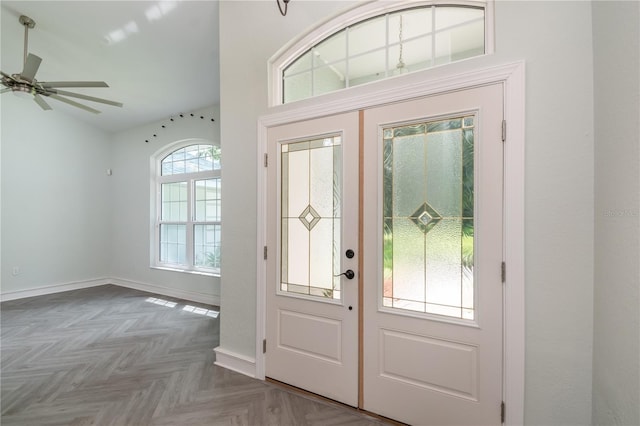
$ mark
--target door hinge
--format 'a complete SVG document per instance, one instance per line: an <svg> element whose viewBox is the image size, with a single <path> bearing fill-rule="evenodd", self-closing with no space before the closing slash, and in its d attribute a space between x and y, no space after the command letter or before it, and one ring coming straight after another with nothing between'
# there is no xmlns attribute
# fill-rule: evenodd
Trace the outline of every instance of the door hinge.
<svg viewBox="0 0 640 426"><path fill-rule="evenodd" d="M264 155L264 167L268 167L268 155L266 152Z"/></svg>
<svg viewBox="0 0 640 426"><path fill-rule="evenodd" d="M263 249L263 257L266 261L268 255L268 251L267 246L264 246Z"/></svg>
<svg viewBox="0 0 640 426"><path fill-rule="evenodd" d="M502 403L501 401L501 406L500 410L501 414L501 423L505 424L506 410L504 400Z"/></svg>
<svg viewBox="0 0 640 426"><path fill-rule="evenodd" d="M504 262L502 262L501 267L501 279L502 283L505 283L506 281L506 263Z"/></svg>
<svg viewBox="0 0 640 426"><path fill-rule="evenodd" d="M263 353L266 353L267 349L267 343L266 339L263 339Z"/></svg>
<svg viewBox="0 0 640 426"><path fill-rule="evenodd" d="M507 124L506 120L503 120L502 123L502 141L505 142L506 140Z"/></svg>

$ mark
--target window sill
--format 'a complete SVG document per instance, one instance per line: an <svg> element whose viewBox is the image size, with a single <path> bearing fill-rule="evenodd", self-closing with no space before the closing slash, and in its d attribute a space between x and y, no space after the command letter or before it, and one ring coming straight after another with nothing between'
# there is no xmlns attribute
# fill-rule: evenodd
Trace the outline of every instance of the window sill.
<svg viewBox="0 0 640 426"><path fill-rule="evenodd" d="M149 268L153 269L165 271L177 272L190 274L207 276L216 277L221 277L220 272L214 272L216 271L209 272L185 269L162 266L155 266L153 265Z"/></svg>

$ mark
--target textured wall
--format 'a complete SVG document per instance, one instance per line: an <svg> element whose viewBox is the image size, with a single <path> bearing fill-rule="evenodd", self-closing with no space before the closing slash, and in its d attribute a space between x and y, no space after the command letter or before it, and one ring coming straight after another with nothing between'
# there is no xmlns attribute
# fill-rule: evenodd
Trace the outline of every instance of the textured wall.
<svg viewBox="0 0 640 426"><path fill-rule="evenodd" d="M595 247L593 425L640 425L640 166L639 134L640 126L640 4L636 2L593 2L595 117Z"/></svg>

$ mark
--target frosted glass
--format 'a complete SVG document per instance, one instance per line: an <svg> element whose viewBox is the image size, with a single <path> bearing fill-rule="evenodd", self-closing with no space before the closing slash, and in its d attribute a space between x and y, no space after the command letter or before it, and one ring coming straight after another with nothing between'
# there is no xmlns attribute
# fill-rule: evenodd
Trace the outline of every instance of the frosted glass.
<svg viewBox="0 0 640 426"><path fill-rule="evenodd" d="M424 234L413 223L406 219L394 219L393 224L393 297L402 299L418 301L423 301L425 297L425 283Z"/></svg>
<svg viewBox="0 0 640 426"><path fill-rule="evenodd" d="M381 286L383 306L474 320L475 292L473 274L474 252L474 203L473 116L452 119L424 122L384 129L382 170L383 188L383 279Z"/></svg>
<svg viewBox="0 0 640 426"><path fill-rule="evenodd" d="M281 291L303 294L325 298L340 298L340 280L335 278L340 268L340 211L342 167L341 160L341 136L330 136L287 144L280 146L281 164L281 263Z"/></svg>
<svg viewBox="0 0 640 426"><path fill-rule="evenodd" d="M288 235L288 240L286 240L288 257L286 265L287 269L288 282L300 285L309 285L309 256L310 258L309 243L310 237L307 228L296 218L294 219L287 219Z"/></svg>
<svg viewBox="0 0 640 426"><path fill-rule="evenodd" d="M309 282L311 286L327 289L332 289L334 264L333 266L333 220L321 219L310 233L310 247L309 251L310 261Z"/></svg>
<svg viewBox="0 0 640 426"><path fill-rule="evenodd" d="M425 135L418 135L414 136L400 137L394 139L393 154L393 206L393 217L410 217L420 205L424 202L425 194L424 181L425 183Z"/></svg>
<svg viewBox="0 0 640 426"><path fill-rule="evenodd" d="M288 205L287 217L298 217L310 203L309 196L309 150L288 152L288 176L283 176L283 182L287 191Z"/></svg>
<svg viewBox="0 0 640 426"><path fill-rule="evenodd" d="M462 137L461 130L453 130L433 133L429 133L427 137L426 176L426 201L444 217L459 217L462 213Z"/></svg>
<svg viewBox="0 0 640 426"><path fill-rule="evenodd" d="M329 218L333 216L333 201L334 197L333 184L334 177L333 160L333 147L327 147L310 150L310 173L309 186L310 199L309 203L321 217Z"/></svg>
<svg viewBox="0 0 640 426"><path fill-rule="evenodd" d="M425 302L453 306L461 306L461 221L457 219L444 219L426 235L425 249L426 277L427 288Z"/></svg>

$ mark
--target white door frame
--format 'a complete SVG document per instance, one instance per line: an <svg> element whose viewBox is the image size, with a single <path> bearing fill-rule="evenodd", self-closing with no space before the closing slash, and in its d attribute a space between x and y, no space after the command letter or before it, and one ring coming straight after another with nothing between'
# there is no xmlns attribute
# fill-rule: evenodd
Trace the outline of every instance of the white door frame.
<svg viewBox="0 0 640 426"><path fill-rule="evenodd" d="M504 285L504 351L503 398L506 408L505 425L520 425L524 424L525 298L524 240L525 201L525 65L522 61L434 78L428 78L429 71L418 72L368 85L364 90L347 89L333 96L317 97L308 102L301 102L271 108L270 113L259 118L257 126L258 135L257 152L257 281L255 378L265 380L265 359L262 349L266 333L266 262L263 255L266 244L266 205L267 183L264 155L267 151L267 128L282 124L377 106L430 95L501 82L504 86L505 117L507 128L504 156L504 259L506 266L506 281Z"/></svg>

